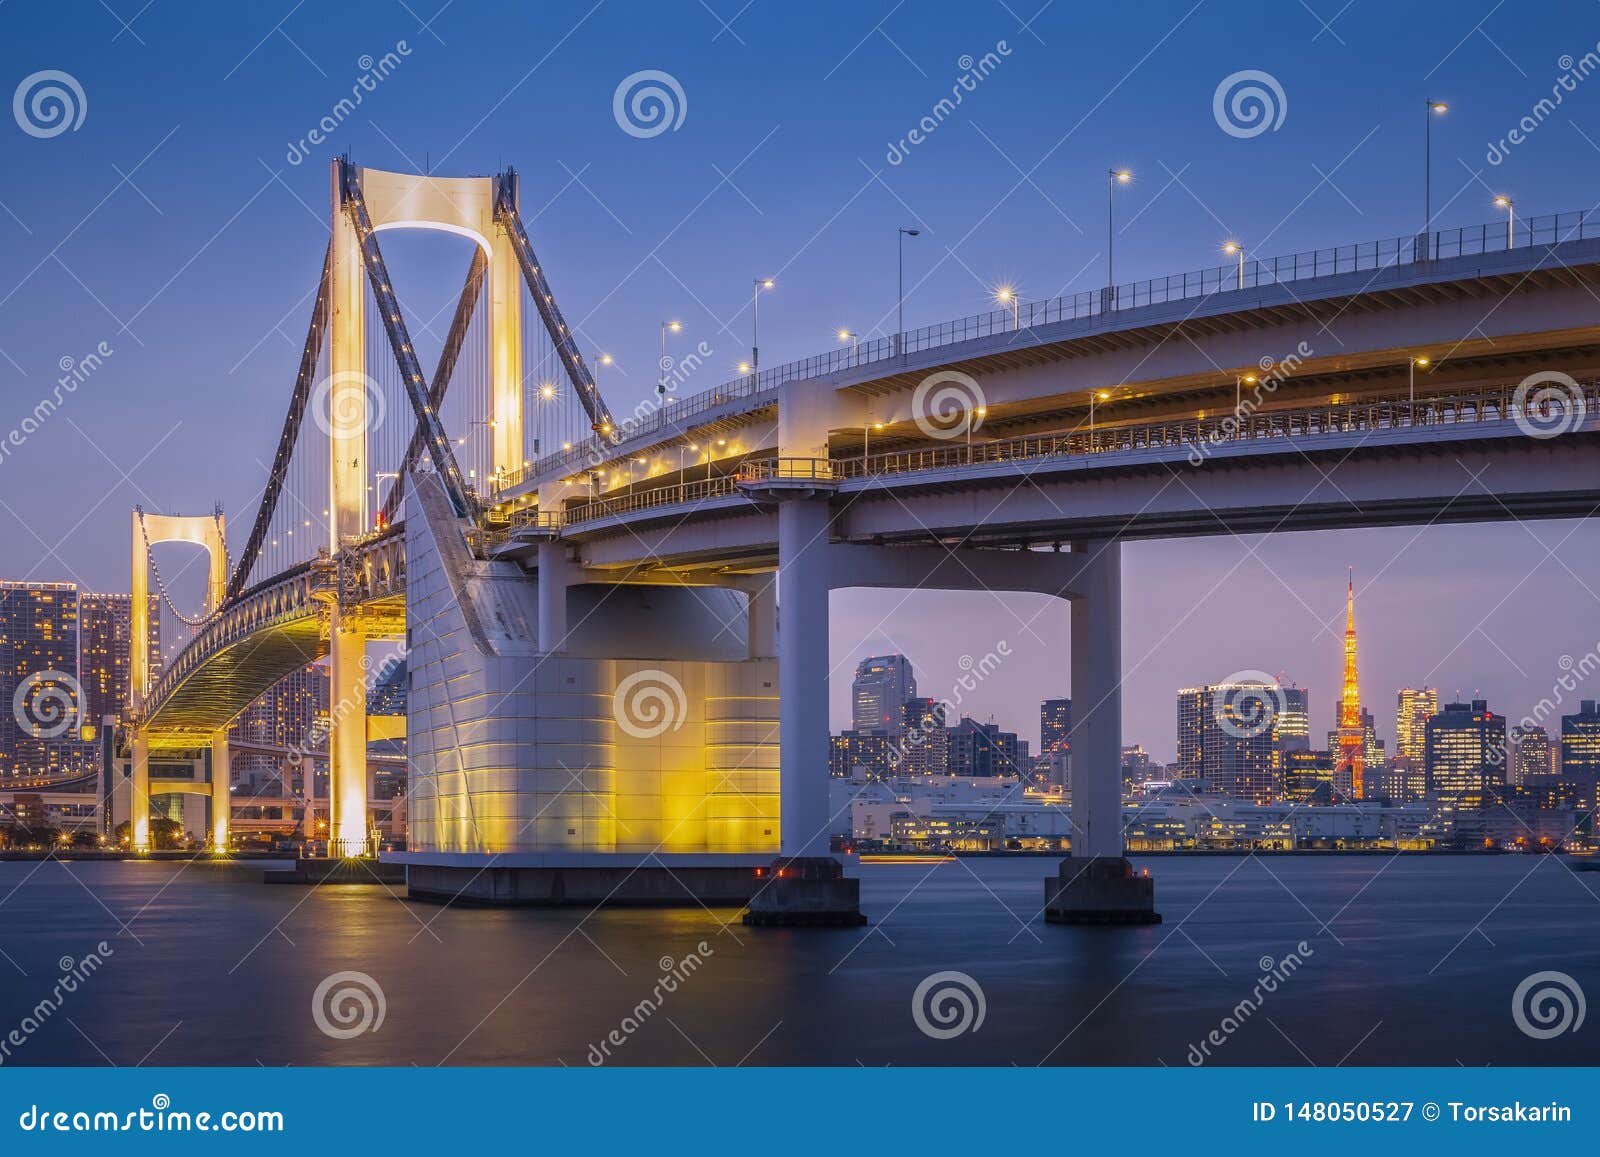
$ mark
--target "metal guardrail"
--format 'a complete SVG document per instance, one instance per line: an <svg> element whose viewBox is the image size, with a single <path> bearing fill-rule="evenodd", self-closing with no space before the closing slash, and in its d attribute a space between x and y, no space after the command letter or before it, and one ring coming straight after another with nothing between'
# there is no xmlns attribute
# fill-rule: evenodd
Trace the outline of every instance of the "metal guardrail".
<svg viewBox="0 0 1600 1157"><path fill-rule="evenodd" d="M738 483L757 483L773 481L820 482L836 482L843 478L837 463L831 459L785 457L773 459L751 460L740 463L737 479Z"/></svg>
<svg viewBox="0 0 1600 1157"><path fill-rule="evenodd" d="M1526 218L1509 233L1505 221L1357 243L1266 258L1230 262L1193 271L1123 284L986 312L862 342L736 378L698 394L649 404L648 412L620 422L616 434L620 442L664 430L728 402L773 393L785 382L807 380L972 340L1069 321L1088 319L1118 311L1236 291L1251 290L1340 274L1372 271L1439 260L1600 237L1600 211L1585 210ZM502 489L542 474L579 468L586 461L605 461L615 449L611 441L592 438L501 478Z"/></svg>

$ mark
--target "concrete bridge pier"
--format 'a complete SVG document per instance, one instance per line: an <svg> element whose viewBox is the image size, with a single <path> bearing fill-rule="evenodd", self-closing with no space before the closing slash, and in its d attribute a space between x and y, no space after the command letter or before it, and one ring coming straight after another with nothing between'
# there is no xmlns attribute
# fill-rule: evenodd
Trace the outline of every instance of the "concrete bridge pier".
<svg viewBox="0 0 1600 1157"><path fill-rule="evenodd" d="M141 726L136 728L133 736L129 801L130 842L135 851L144 852L151 850L150 818L150 750L148 734Z"/></svg>
<svg viewBox="0 0 1600 1157"><path fill-rule="evenodd" d="M779 715L781 818L781 855L769 868L757 869L759 883L743 919L747 925L854 927L867 923L859 907L859 879L844 877L841 861L829 854L828 710L830 549L829 536L830 510L826 494L804 492L781 498L778 508L778 661L781 696ZM752 653L765 609L760 595L751 594Z"/></svg>
<svg viewBox="0 0 1600 1157"><path fill-rule="evenodd" d="M1082 558L1071 606L1071 687L1073 702L1070 748L1072 755L1072 855L1061 863L1059 876L1045 880L1045 919L1052 924L1149 924L1161 921L1154 909L1154 881L1135 874L1124 855L1121 797L1121 662L1120 543L1115 540L1074 541L1071 553Z"/></svg>
<svg viewBox="0 0 1600 1157"><path fill-rule="evenodd" d="M367 754L367 664L365 634L341 607L334 607L329 644L330 703L328 744L330 785L329 855L334 856L356 856L365 854L368 846Z"/></svg>
<svg viewBox="0 0 1600 1157"><path fill-rule="evenodd" d="M213 733L210 744L210 834L212 849L216 852L225 852L229 845L231 820L231 780L230 757L226 728Z"/></svg>

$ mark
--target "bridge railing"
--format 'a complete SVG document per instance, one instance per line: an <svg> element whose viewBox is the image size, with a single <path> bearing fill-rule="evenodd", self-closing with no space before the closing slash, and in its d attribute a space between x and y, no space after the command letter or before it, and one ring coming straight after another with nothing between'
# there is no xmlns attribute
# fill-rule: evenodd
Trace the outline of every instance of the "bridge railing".
<svg viewBox="0 0 1600 1157"><path fill-rule="evenodd" d="M1525 218L1508 230L1506 220L1268 257L1232 261L1196 270L1030 302L875 338L736 378L701 393L645 405L633 418L619 422L615 437L622 442L653 433L682 430L686 420L733 401L773 394L783 383L813 379L969 341L1071 321L1089 319L1117 311L1241 290L1252 290L1340 274L1375 271L1434 260L1486 254L1530 246L1548 246L1600 236L1600 211L1585 210ZM501 478L502 490L534 476L580 469L584 464L605 461L613 452L612 440L594 437Z"/></svg>

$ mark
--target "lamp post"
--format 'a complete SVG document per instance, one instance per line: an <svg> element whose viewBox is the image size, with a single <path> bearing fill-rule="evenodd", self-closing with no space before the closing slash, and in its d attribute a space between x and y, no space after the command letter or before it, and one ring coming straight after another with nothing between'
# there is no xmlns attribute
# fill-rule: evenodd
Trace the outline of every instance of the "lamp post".
<svg viewBox="0 0 1600 1157"><path fill-rule="evenodd" d="M882 422L873 422L869 419L863 425L863 473L866 473L866 464L869 456L870 442L870 430L877 430L881 431L884 427Z"/></svg>
<svg viewBox="0 0 1600 1157"><path fill-rule="evenodd" d="M1115 187L1118 183L1126 184L1132 180L1132 172L1126 169L1108 169L1108 195L1107 278L1108 302L1114 292L1115 285L1113 256L1114 242L1113 195Z"/></svg>
<svg viewBox="0 0 1600 1157"><path fill-rule="evenodd" d="M1238 241L1230 240L1223 245L1223 252L1228 255L1237 255L1238 261L1237 288L1241 290L1244 288L1244 252L1243 247Z"/></svg>
<svg viewBox="0 0 1600 1157"><path fill-rule="evenodd" d="M985 406L980 405L968 413L966 423L966 444L968 464L972 465L973 459L972 434L976 425L980 424L987 411ZM978 421L973 421L975 416Z"/></svg>
<svg viewBox="0 0 1600 1157"><path fill-rule="evenodd" d="M759 376L759 348L758 344L759 304L760 294L763 289L769 290L773 288L775 284L773 278L755 278L753 282L753 312L751 374Z"/></svg>
<svg viewBox="0 0 1600 1157"><path fill-rule="evenodd" d="M850 341L852 346L852 351L851 366L857 365L858 345L859 335L856 333L847 329L840 329L836 335L841 342Z"/></svg>
<svg viewBox="0 0 1600 1157"><path fill-rule="evenodd" d="M1096 401L1110 400L1111 395L1109 391L1090 391L1089 418L1089 428L1092 437L1095 429L1095 417Z"/></svg>
<svg viewBox="0 0 1600 1157"><path fill-rule="evenodd" d="M1004 306L1009 304L1014 316L1014 330L1020 331L1020 300L1013 288L1009 286L1001 286L995 292L994 297L996 301Z"/></svg>
<svg viewBox="0 0 1600 1157"><path fill-rule="evenodd" d="M681 331L681 323L677 321L663 321L660 327L660 357L658 363L660 374L657 385L658 396L664 397L667 392L667 370L668 362L666 345L668 331L676 333Z"/></svg>
<svg viewBox="0 0 1600 1157"><path fill-rule="evenodd" d="M1433 252L1431 202L1431 124L1434 116L1444 114L1448 109L1446 102L1429 99L1425 103L1425 222L1424 231L1428 252L1428 259L1432 260Z"/></svg>
<svg viewBox="0 0 1600 1157"><path fill-rule="evenodd" d="M1415 369L1419 366L1426 368L1430 363L1430 359L1426 355L1408 357L1408 403L1413 406L1415 402Z"/></svg>
<svg viewBox="0 0 1600 1157"><path fill-rule="evenodd" d="M1512 248L1514 243L1514 202L1511 197L1504 195L1495 196L1493 203L1496 207L1505 209L1508 213L1507 228L1507 249Z"/></svg>
<svg viewBox="0 0 1600 1157"><path fill-rule="evenodd" d="M903 269L903 243L905 236L916 237L920 235L920 229L899 226L897 234L898 268L898 287L896 349L897 355L903 358L905 353L903 338L904 333L903 316L904 294Z"/></svg>

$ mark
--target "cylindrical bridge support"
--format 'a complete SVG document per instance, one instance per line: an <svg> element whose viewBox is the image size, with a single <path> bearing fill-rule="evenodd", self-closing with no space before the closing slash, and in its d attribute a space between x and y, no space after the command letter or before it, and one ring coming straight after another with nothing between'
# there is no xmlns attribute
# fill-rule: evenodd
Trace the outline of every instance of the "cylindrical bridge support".
<svg viewBox="0 0 1600 1157"><path fill-rule="evenodd" d="M213 734L210 745L210 802L211 810L210 837L213 852L225 852L229 846L231 822L231 770L227 731L223 729Z"/></svg>
<svg viewBox="0 0 1600 1157"><path fill-rule="evenodd" d="M349 622L343 608L334 609L330 633L330 705L329 716L330 798L329 855L350 856L365 854L368 842L367 701L366 639L358 624ZM313 773L307 768L308 781ZM311 795L309 781L306 795Z"/></svg>

